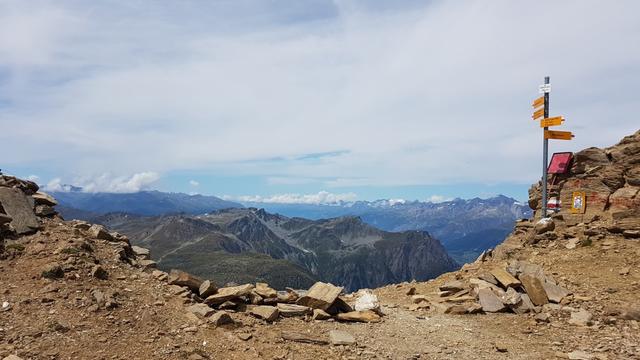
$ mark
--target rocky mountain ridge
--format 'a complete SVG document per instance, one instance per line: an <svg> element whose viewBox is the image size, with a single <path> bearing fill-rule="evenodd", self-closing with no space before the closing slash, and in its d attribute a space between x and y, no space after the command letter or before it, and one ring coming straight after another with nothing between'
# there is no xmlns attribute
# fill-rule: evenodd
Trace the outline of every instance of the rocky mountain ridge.
<svg viewBox="0 0 640 360"><path fill-rule="evenodd" d="M287 276L288 283L309 286L313 278L341 285L350 290L415 279L427 279L457 268L455 262L449 258L440 244L425 232L411 231L400 233L390 233L373 228L356 217L347 217L314 221L300 218L289 218L281 215L271 214L261 209L250 208L220 210L206 215L190 216L182 215L150 218L123 214L110 214L95 220L108 227L127 235L134 244L150 248L161 268L176 267L222 282L237 280L223 277L221 270L217 265L218 258L224 258L227 264L233 260L230 255L243 257L252 254L263 254L272 259L288 261L292 266L294 277ZM280 271L276 274L265 274L263 279L279 289L288 284L274 277L287 275Z"/></svg>

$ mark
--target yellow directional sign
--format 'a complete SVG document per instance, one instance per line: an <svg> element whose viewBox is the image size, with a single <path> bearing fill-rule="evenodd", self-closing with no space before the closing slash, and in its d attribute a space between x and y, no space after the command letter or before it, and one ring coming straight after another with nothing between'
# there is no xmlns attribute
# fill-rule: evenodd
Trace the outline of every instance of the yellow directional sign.
<svg viewBox="0 0 640 360"><path fill-rule="evenodd" d="M544 96L543 96L534 100L534 102L532 104L533 108L537 108L544 105Z"/></svg>
<svg viewBox="0 0 640 360"><path fill-rule="evenodd" d="M571 140L574 136L571 132L567 131L557 131L545 130L544 133L544 138L547 139L567 140Z"/></svg>
<svg viewBox="0 0 640 360"><path fill-rule="evenodd" d="M532 118L535 120L539 118L544 116L544 109L541 109L534 112Z"/></svg>
<svg viewBox="0 0 640 360"><path fill-rule="evenodd" d="M543 127L557 126L561 125L564 121L564 119L561 115L556 117L546 118L540 120L540 127L545 128Z"/></svg>

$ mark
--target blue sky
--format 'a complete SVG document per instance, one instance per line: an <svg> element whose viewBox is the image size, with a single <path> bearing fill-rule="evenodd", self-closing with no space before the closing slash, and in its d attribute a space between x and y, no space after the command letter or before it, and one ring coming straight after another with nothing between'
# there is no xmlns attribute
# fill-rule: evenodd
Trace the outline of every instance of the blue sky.
<svg viewBox="0 0 640 360"><path fill-rule="evenodd" d="M87 191L134 191L145 189L224 195L235 199L278 196L295 201L305 195L330 194L319 198L333 200L393 198L431 200L504 194L524 201L529 185L540 176L541 129L530 119L530 105L545 74L552 77L551 113L568 119L560 129L574 131L575 141L551 143L551 151L574 151L591 146L608 146L638 129L637 111L640 82L640 26L638 1L540 1L536 9L511 1L255 1L34 1L0 0L0 141L4 149L0 165L7 172L34 179L53 190L66 183L83 186Z"/></svg>

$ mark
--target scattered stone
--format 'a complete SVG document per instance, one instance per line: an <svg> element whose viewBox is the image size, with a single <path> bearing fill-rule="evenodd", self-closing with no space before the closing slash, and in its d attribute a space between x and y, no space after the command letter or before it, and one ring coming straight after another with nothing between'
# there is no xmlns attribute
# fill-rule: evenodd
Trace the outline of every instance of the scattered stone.
<svg viewBox="0 0 640 360"><path fill-rule="evenodd" d="M254 288L254 285L249 284L242 285L229 287L220 288L217 293L209 296L203 301L208 305L217 305L237 298L243 296L249 295Z"/></svg>
<svg viewBox="0 0 640 360"><path fill-rule="evenodd" d="M326 339L307 334L297 332L287 331L283 331L280 336L285 340L304 343L316 344L321 345L326 345L330 343Z"/></svg>
<svg viewBox="0 0 640 360"><path fill-rule="evenodd" d="M501 300L491 289L486 288L482 288L478 290L478 295L479 301L483 311L488 312L499 312L505 310L505 304Z"/></svg>
<svg viewBox="0 0 640 360"><path fill-rule="evenodd" d="M592 325L592 314L586 310L582 309L579 310L579 311L571 313L571 318L569 319L569 323L573 325L584 326L588 326Z"/></svg>
<svg viewBox="0 0 640 360"><path fill-rule="evenodd" d="M135 246L131 246L133 253L138 257L144 258L146 259L150 257L150 250L142 247L137 246L133 245Z"/></svg>
<svg viewBox="0 0 640 360"><path fill-rule="evenodd" d="M201 303L191 305L186 310L202 318L205 318L215 313L215 310L206 305Z"/></svg>
<svg viewBox="0 0 640 360"><path fill-rule="evenodd" d="M502 343L497 342L493 344L497 352L499 352L503 353L508 352L508 349L506 345Z"/></svg>
<svg viewBox="0 0 640 360"><path fill-rule="evenodd" d="M231 316L227 313L223 311L219 311L212 315L208 318L208 322L216 327L228 324L232 324L235 322L234 321Z"/></svg>
<svg viewBox="0 0 640 360"><path fill-rule="evenodd" d="M92 268L91 272L91 276L98 279L103 280L107 280L109 276L108 272L101 266L100 265L96 265Z"/></svg>
<svg viewBox="0 0 640 360"><path fill-rule="evenodd" d="M277 308L280 314L284 317L288 317L303 316L312 313L312 309L308 307L300 305L292 304L282 304L277 304Z"/></svg>
<svg viewBox="0 0 640 360"><path fill-rule="evenodd" d="M582 351L577 350L571 352L567 354L568 359L571 360L590 360L595 358L592 354Z"/></svg>
<svg viewBox="0 0 640 360"><path fill-rule="evenodd" d="M263 298L267 299L268 298L277 298L278 294L276 290L272 288L266 283L256 283L255 289L253 291L257 294Z"/></svg>
<svg viewBox="0 0 640 360"><path fill-rule="evenodd" d="M533 304L537 306L541 306L548 303L548 298L542 283L539 278L526 274L520 275L520 280Z"/></svg>
<svg viewBox="0 0 640 360"><path fill-rule="evenodd" d="M620 269L619 274L623 276L629 275L631 269L629 268L631 267L624 267Z"/></svg>
<svg viewBox="0 0 640 360"><path fill-rule="evenodd" d="M215 284L211 281L210 280L206 280L202 282L202 283L199 287L199 293L200 297L205 298L209 297L217 292L217 288Z"/></svg>
<svg viewBox="0 0 640 360"><path fill-rule="evenodd" d="M534 229L536 234L542 234L546 232L553 231L555 228L555 222L550 218L542 218L535 224Z"/></svg>
<svg viewBox="0 0 640 360"><path fill-rule="evenodd" d="M157 264L155 261L147 259L143 259L138 261L138 265L144 270L153 269L157 268Z"/></svg>
<svg viewBox="0 0 640 360"><path fill-rule="evenodd" d="M256 317L265 320L269 322L275 321L279 315L279 311L277 307L269 306L254 306L249 312Z"/></svg>
<svg viewBox="0 0 640 360"><path fill-rule="evenodd" d="M505 293L501 298L502 302L506 305L513 306L519 304L521 301L521 294L514 290L513 288L509 287Z"/></svg>
<svg viewBox="0 0 640 360"><path fill-rule="evenodd" d="M314 320L326 320L331 318L331 315L324 311L325 310L317 309L313 309L313 313L312 318Z"/></svg>
<svg viewBox="0 0 640 360"><path fill-rule="evenodd" d="M96 224L92 225L91 225L88 231L91 237L97 239L109 241L113 241L114 240L112 235L108 232L104 226Z"/></svg>
<svg viewBox="0 0 640 360"><path fill-rule="evenodd" d="M520 302L515 305L509 307L516 313L519 314L523 314L525 313L534 311L535 307L533 303L531 302L530 297L526 294L520 294Z"/></svg>
<svg viewBox="0 0 640 360"><path fill-rule="evenodd" d="M411 296L416 294L416 288L414 287L410 287L405 294L408 296Z"/></svg>
<svg viewBox="0 0 640 360"><path fill-rule="evenodd" d="M23 360L23 359L17 356L18 355L10 355L3 358L3 360Z"/></svg>
<svg viewBox="0 0 640 360"><path fill-rule="evenodd" d="M576 248L580 243L580 239L576 238L568 239L565 245L565 248L571 250Z"/></svg>
<svg viewBox="0 0 640 360"><path fill-rule="evenodd" d="M193 291L199 291L199 288L203 281L203 280L195 276L184 271L179 270L175 269L172 269L169 274L168 284L172 285L176 285L183 286L187 287Z"/></svg>
<svg viewBox="0 0 640 360"><path fill-rule="evenodd" d="M498 285L498 282L496 278L490 273L486 271L484 271L479 274L478 273L478 278L489 283L494 285Z"/></svg>
<svg viewBox="0 0 640 360"><path fill-rule="evenodd" d="M427 296L423 295L413 295L411 299L414 304L418 304L422 302L428 302L428 300Z"/></svg>
<svg viewBox="0 0 640 360"><path fill-rule="evenodd" d="M168 279L168 275L166 272L159 270L153 270L151 274L152 274L153 277L161 281L164 281Z"/></svg>
<svg viewBox="0 0 640 360"><path fill-rule="evenodd" d="M240 340L245 341L251 340L250 339L254 336L250 333L238 333L237 336Z"/></svg>
<svg viewBox="0 0 640 360"><path fill-rule="evenodd" d="M505 288L520 286L522 283L508 272L502 268L495 268L491 270L491 276L492 274L501 285Z"/></svg>
<svg viewBox="0 0 640 360"><path fill-rule="evenodd" d="M336 317L338 320L352 322L377 322L381 321L381 316L374 312L375 311L368 310L364 311L355 311L344 313L339 313Z"/></svg>
<svg viewBox="0 0 640 360"><path fill-rule="evenodd" d="M541 323L548 323L550 320L550 315L547 313L539 313L534 316L535 321Z"/></svg>
<svg viewBox="0 0 640 360"><path fill-rule="evenodd" d="M329 338L332 345L352 345L356 343L354 336L349 333L345 331L337 330L331 330L329 333Z"/></svg>
<svg viewBox="0 0 640 360"><path fill-rule="evenodd" d="M440 292L441 291L446 291L457 292L466 288L465 284L461 281L457 280L454 280L446 283L439 287Z"/></svg>
<svg viewBox="0 0 640 360"><path fill-rule="evenodd" d="M462 305L452 305L447 307L444 311L445 314L460 315L466 314L468 311L467 307Z"/></svg>
<svg viewBox="0 0 640 360"><path fill-rule="evenodd" d="M40 275L44 278L52 279L56 279L63 278L64 276L64 272L60 264L56 263L51 263L46 265L43 269Z"/></svg>
<svg viewBox="0 0 640 360"><path fill-rule="evenodd" d="M567 296L572 292L558 285L552 284L553 283L544 282L542 284L549 301L555 303L559 303Z"/></svg>
<svg viewBox="0 0 640 360"><path fill-rule="evenodd" d="M343 289L342 287L337 287L328 283L316 282L305 295L299 298L296 303L313 308L321 309L326 311L336 300Z"/></svg>
<svg viewBox="0 0 640 360"><path fill-rule="evenodd" d="M5 301L4 301L1 306L0 311L4 311L3 312L11 310L12 307L11 306L9 302Z"/></svg>

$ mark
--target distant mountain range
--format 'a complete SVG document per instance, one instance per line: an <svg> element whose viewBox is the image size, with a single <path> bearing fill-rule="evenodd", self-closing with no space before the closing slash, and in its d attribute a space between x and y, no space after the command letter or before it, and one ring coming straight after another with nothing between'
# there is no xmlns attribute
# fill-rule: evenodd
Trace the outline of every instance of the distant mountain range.
<svg viewBox="0 0 640 360"><path fill-rule="evenodd" d="M514 199L502 195L486 199L475 198L467 200L459 199L437 203L414 201L384 200L370 201L344 202L327 205L305 204L251 203L246 202L242 204L251 207L261 207L268 211L289 216L297 216L312 219L330 218L344 216L357 216L370 225L388 231L418 230L427 231L436 238L440 240L447 250L458 262L463 263L473 260L483 251L502 242L511 231L516 220L530 217L532 213L528 205L520 203Z"/></svg>
<svg viewBox="0 0 640 360"><path fill-rule="evenodd" d="M265 281L276 287L293 286L308 287L316 280L326 281L344 286L349 291L380 286L414 279L425 280L459 267L439 242L424 231L385 232L366 224L358 217L343 217L316 221L300 218L292 218L269 213L262 209L249 208L221 210L198 216L179 215L148 217L119 213L105 215L92 220L129 236L133 243L151 249L153 258L157 260L161 268L180 268L221 283L230 282Z"/></svg>
<svg viewBox="0 0 640 360"><path fill-rule="evenodd" d="M151 216L158 215L183 213L190 214L200 214L227 208L242 208L242 204L224 200L214 196L194 195L189 195L182 193L170 193L155 191L145 191L133 193L90 193L74 191L54 192L50 193L58 200L61 207L60 211L68 216L72 213L74 218L92 216L114 212L122 212L132 214Z"/></svg>
<svg viewBox="0 0 640 360"><path fill-rule="evenodd" d="M386 200L347 202L328 204L237 203L223 200L214 196L191 195L150 191L127 194L95 193L72 192L53 192L60 204L58 210L67 218L91 220L111 212L119 212L133 215L156 216L174 214L187 214L196 215L208 213L221 209L249 207L262 208L269 212L291 217L297 217L315 220L348 216L357 216L366 223L382 230L393 232L409 230L427 231L434 237L440 240L451 256L459 263L470 262L483 251L500 243L508 235L517 219L531 217L531 209L526 205L506 196L498 196L486 199L477 198L466 200L459 199L438 203L414 201Z"/></svg>

